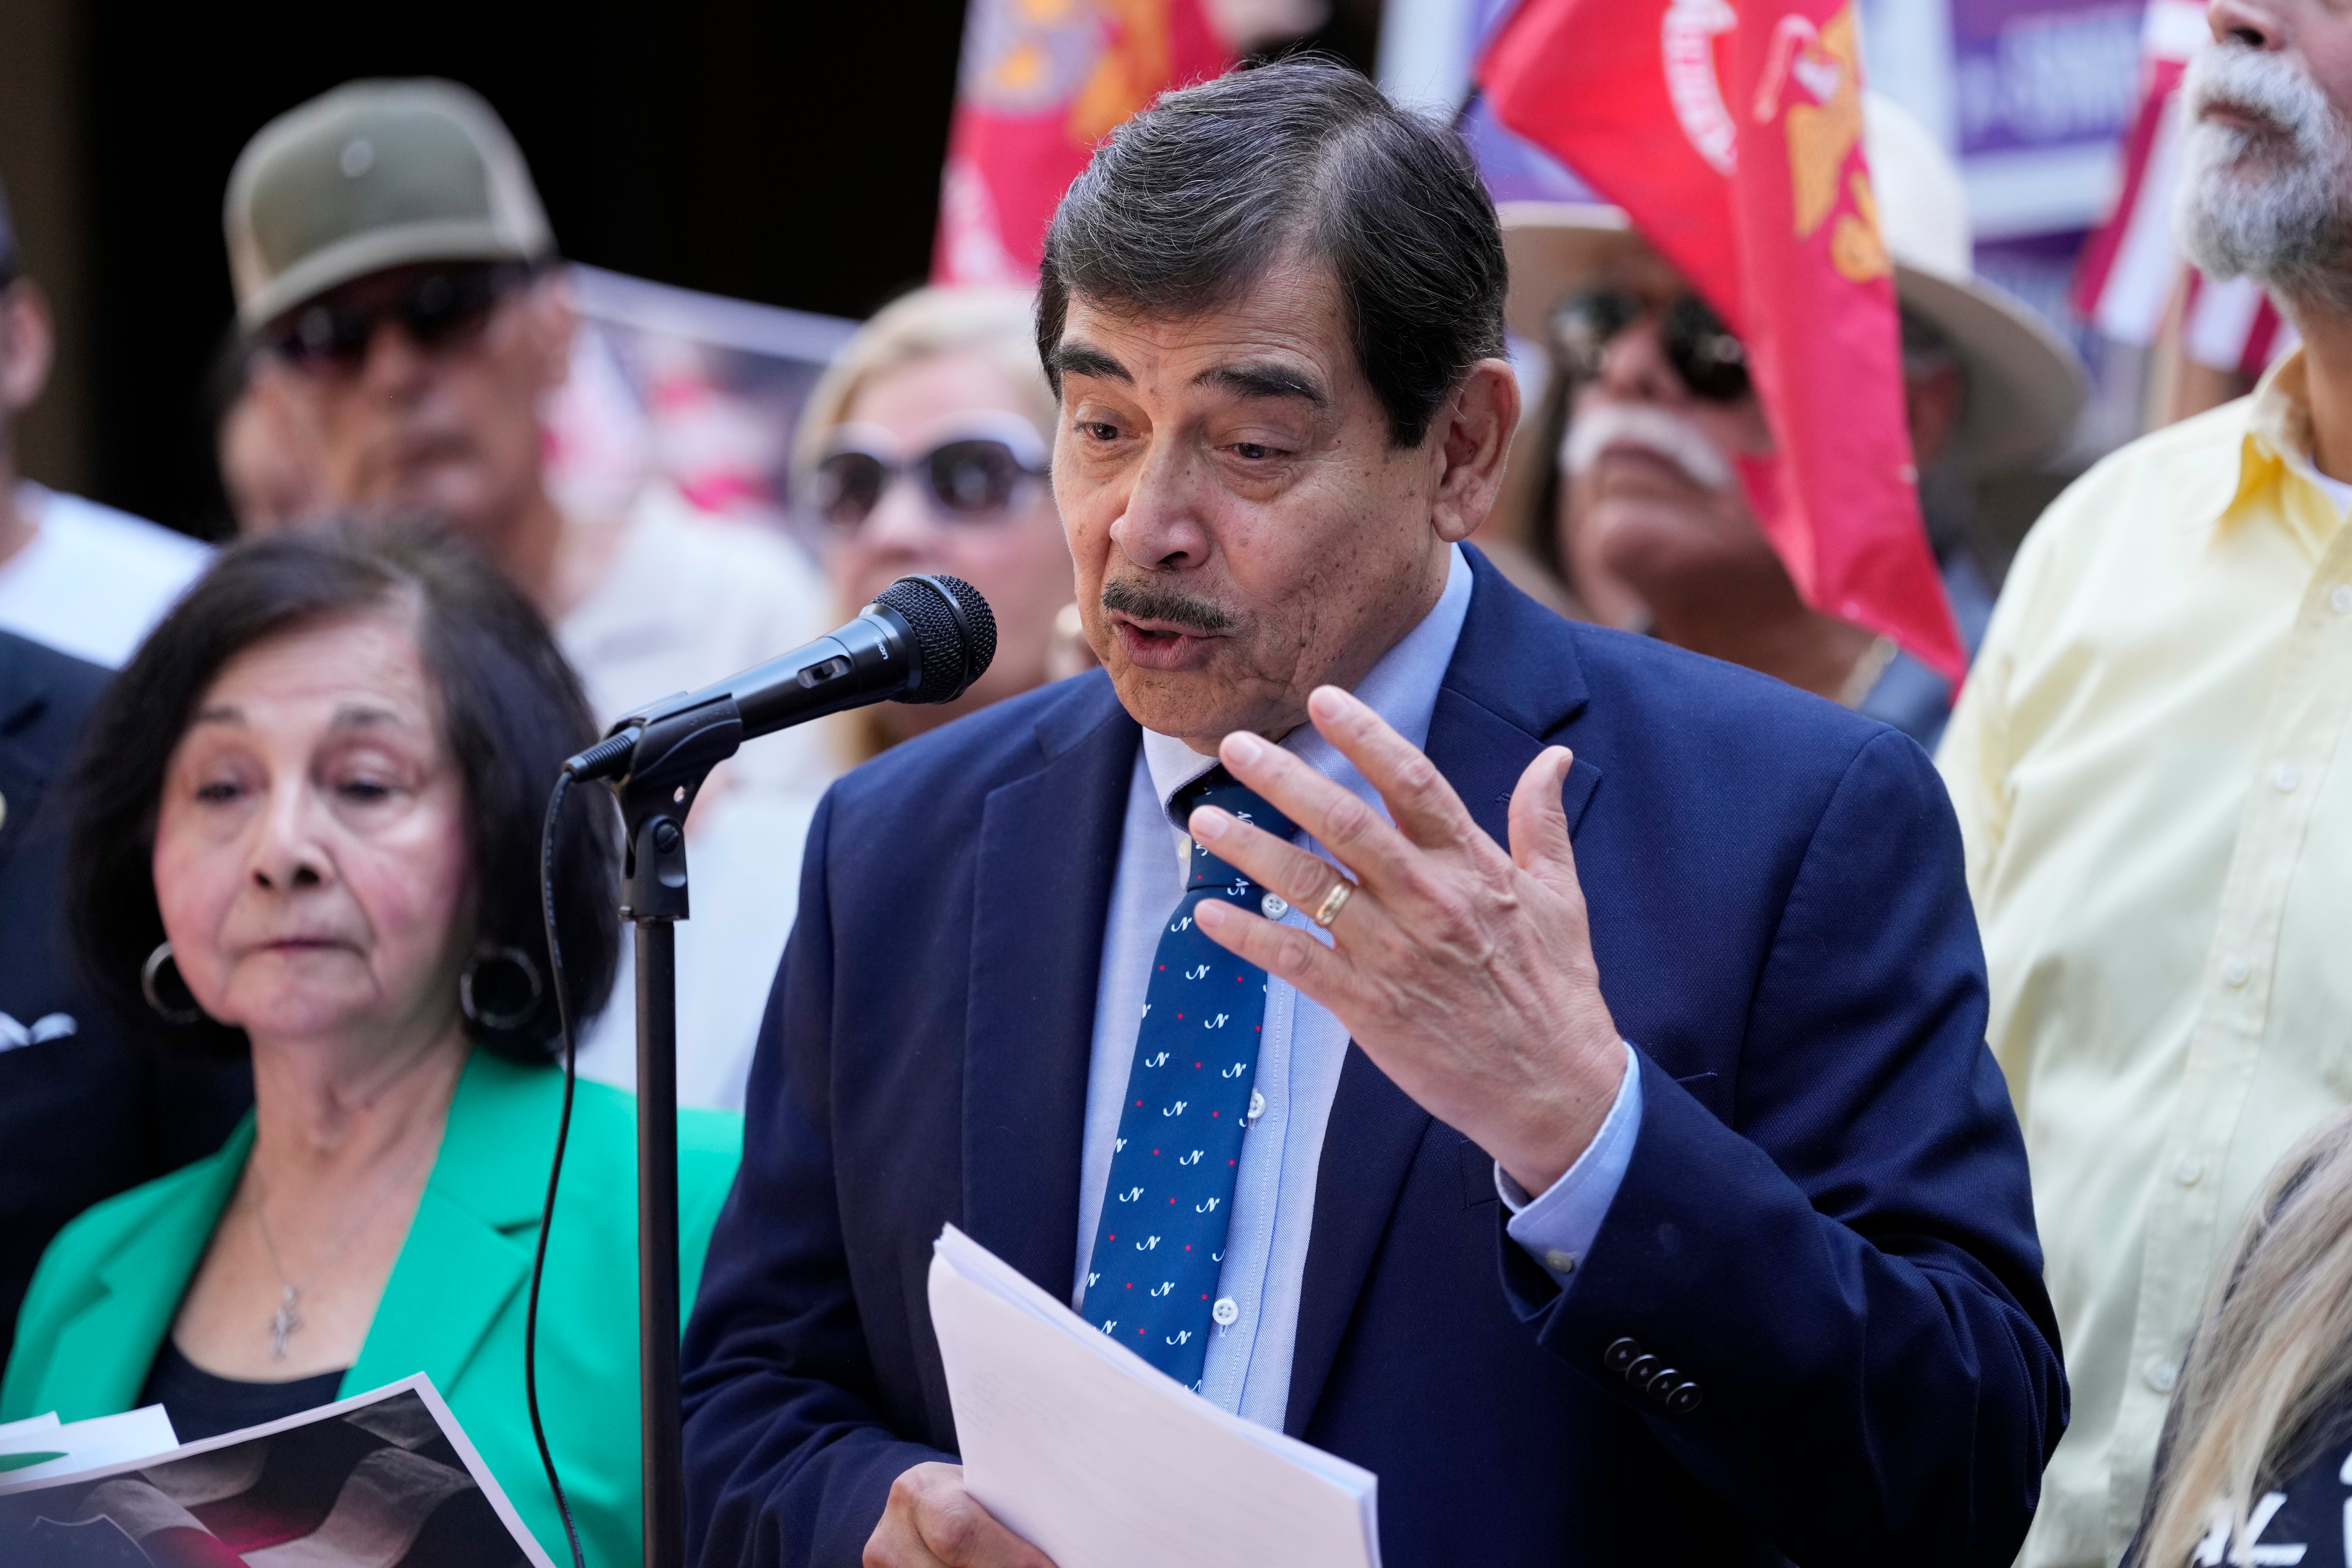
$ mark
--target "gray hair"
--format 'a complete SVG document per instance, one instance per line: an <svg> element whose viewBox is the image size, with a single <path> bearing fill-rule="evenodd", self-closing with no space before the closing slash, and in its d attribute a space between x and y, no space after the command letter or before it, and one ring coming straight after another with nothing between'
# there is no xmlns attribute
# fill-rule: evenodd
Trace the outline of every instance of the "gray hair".
<svg viewBox="0 0 2352 1568"><path fill-rule="evenodd" d="M1465 144L1446 125L1398 108L1365 78L1334 61L1308 55L1241 71L1170 94L1118 130L1065 195L1048 234L1042 266L1035 341L1050 374L1073 297L1139 317L1183 318L1230 302L1278 261L1293 255L1328 263L1337 277L1359 364L1386 411L1394 445L1419 446L1436 411L1480 359L1501 356L1507 270L1496 213Z"/></svg>

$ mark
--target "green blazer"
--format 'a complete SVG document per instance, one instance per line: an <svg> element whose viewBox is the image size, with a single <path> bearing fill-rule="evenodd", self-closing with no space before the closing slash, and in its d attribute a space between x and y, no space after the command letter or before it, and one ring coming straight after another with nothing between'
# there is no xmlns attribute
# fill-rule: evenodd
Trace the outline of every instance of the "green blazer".
<svg viewBox="0 0 2352 1568"><path fill-rule="evenodd" d="M562 1097L561 1073L475 1052L455 1093L439 1152L365 1341L340 1391L346 1397L420 1372L427 1373L550 1558L567 1563L570 1554L531 1435L521 1373L528 1280ZM634 1099L627 1093L581 1081L542 1287L537 1379L545 1426L590 1564L620 1568L642 1560ZM216 1155L94 1206L62 1230L46 1250L25 1304L0 1395L0 1421L54 1410L69 1421L132 1407L247 1158L254 1132L250 1116ZM742 1121L733 1114L685 1110L678 1118L682 1294L691 1303L711 1230L740 1160Z"/></svg>

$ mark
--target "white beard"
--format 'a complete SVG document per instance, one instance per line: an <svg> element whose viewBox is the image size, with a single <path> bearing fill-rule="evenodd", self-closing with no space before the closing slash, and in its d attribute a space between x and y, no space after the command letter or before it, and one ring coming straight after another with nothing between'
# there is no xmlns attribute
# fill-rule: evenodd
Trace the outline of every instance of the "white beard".
<svg viewBox="0 0 2352 1568"><path fill-rule="evenodd" d="M2314 303L2337 313L2352 313L2352 134L2317 84L2285 56L2224 45L2200 52L2191 59L2182 89L2189 122L2186 174L2176 199L2176 230L2184 250L2207 276L2218 279L2245 276L2265 284L2291 301ZM2258 132L2202 121L2201 109L2215 102L2242 108L2276 129Z"/></svg>

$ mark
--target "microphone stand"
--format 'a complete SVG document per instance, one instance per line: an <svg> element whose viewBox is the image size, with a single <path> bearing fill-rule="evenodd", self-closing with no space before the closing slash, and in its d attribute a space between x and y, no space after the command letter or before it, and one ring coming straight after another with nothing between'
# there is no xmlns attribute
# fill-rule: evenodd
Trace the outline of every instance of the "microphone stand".
<svg viewBox="0 0 2352 1568"><path fill-rule="evenodd" d="M645 1568L685 1568L685 1523L679 1373L681 1323L678 1215L675 922L689 917L685 821L711 768L739 749L743 726L735 702L723 698L649 722L637 741L634 771L613 784L627 833L620 915L635 927L637 1039L637 1092L643 1538Z"/></svg>

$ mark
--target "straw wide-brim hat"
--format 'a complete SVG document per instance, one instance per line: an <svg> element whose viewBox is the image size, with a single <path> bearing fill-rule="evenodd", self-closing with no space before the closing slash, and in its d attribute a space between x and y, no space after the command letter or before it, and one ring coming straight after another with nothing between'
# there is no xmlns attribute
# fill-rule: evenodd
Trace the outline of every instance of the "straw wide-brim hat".
<svg viewBox="0 0 2352 1568"><path fill-rule="evenodd" d="M1865 146L1899 299L1906 309L1941 332L1962 361L1969 382L1965 411L1951 452L1969 473L1981 475L2015 471L2042 459L2069 434L2088 398L2085 373L2071 346L2030 307L1975 274L1965 186L1956 167L1917 121L1890 100L1865 94ZM1506 315L1512 331L1539 345L1548 341L1547 318L1561 300L1589 280L1650 249L1619 207L1591 203L1507 202L1499 207L1510 277Z"/></svg>

